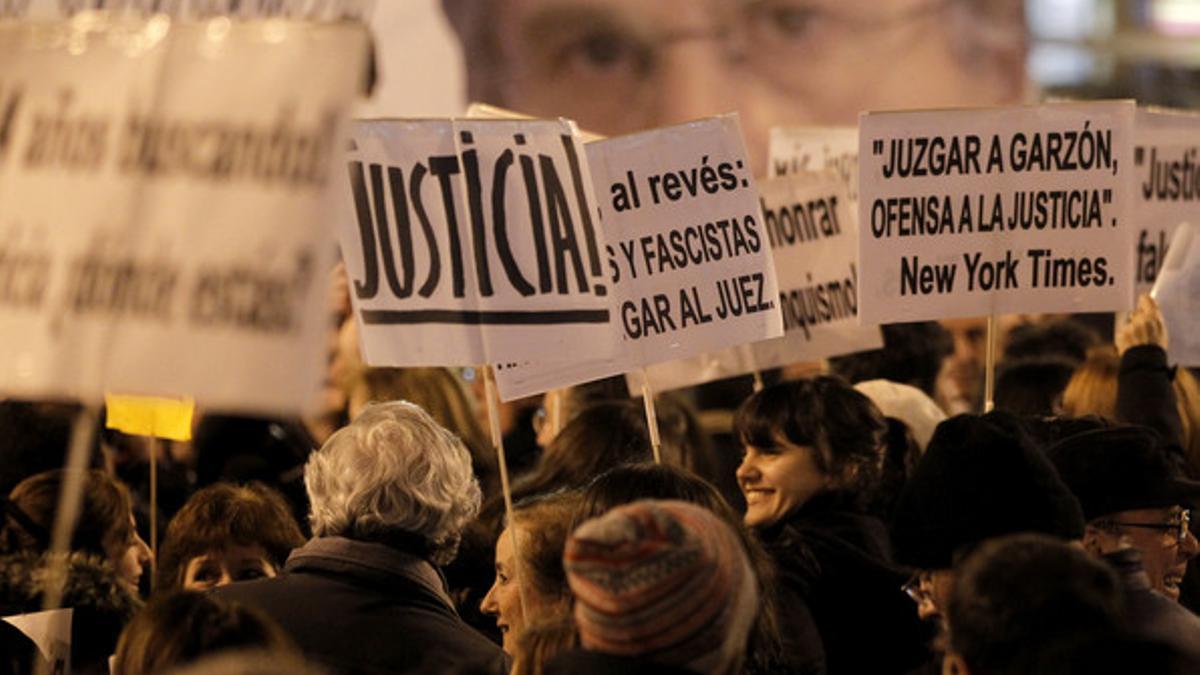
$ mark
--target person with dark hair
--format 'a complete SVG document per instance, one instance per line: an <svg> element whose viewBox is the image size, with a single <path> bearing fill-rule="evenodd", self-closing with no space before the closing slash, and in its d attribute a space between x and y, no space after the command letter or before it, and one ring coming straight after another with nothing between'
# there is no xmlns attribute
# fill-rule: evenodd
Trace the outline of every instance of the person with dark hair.
<svg viewBox="0 0 1200 675"><path fill-rule="evenodd" d="M275 576L283 566L291 550L302 545L305 540L284 499L273 490L259 483L252 483L244 487L220 483L198 490L171 521L159 553L156 591L204 590L234 582Z"/></svg>
<svg viewBox="0 0 1200 675"><path fill-rule="evenodd" d="M1026 675L1053 650L1095 635L1115 633L1122 628L1122 597L1117 577L1111 569L1070 544L1043 535L1025 534L999 538L985 543L961 563L947 608L948 647L942 672L960 675Z"/></svg>
<svg viewBox="0 0 1200 675"><path fill-rule="evenodd" d="M293 419L256 417L241 415L205 413L197 423L192 443L196 489L220 482L243 484L253 481L260 482L280 492L287 501L295 518L307 535L305 519L309 508L303 480L303 467L310 454L319 444L301 421Z"/></svg>
<svg viewBox="0 0 1200 675"><path fill-rule="evenodd" d="M121 631L142 606L135 590L116 576L111 565L104 559L91 553L72 552L62 561L66 577L59 606L72 609L71 628L71 658L72 672L81 675L108 675L108 658L115 651ZM45 608L46 597L51 580L52 560L48 554L29 551L0 556L0 617L39 612ZM25 651L31 644L17 632L6 630L0 632L0 673L5 673L6 662L13 669L13 675L29 675L34 655Z"/></svg>
<svg viewBox="0 0 1200 675"><path fill-rule="evenodd" d="M1100 336L1088 326L1070 318L1060 318L1046 321L1025 323L1015 326L1009 331L1001 359L1001 361L1031 359L1058 359L1074 365L1082 363L1086 358L1089 351L1101 343Z"/></svg>
<svg viewBox="0 0 1200 675"><path fill-rule="evenodd" d="M151 552L136 530L129 492L123 485L99 470L87 470L84 476L82 506L78 522L69 545L69 550L91 554L107 561L120 580L136 593L145 566L151 562ZM0 524L0 554L28 551L42 553L48 550L61 490L67 478L66 470L54 470L35 475L19 483L6 498L0 498L0 509L4 517Z"/></svg>
<svg viewBox="0 0 1200 675"><path fill-rule="evenodd" d="M731 527L741 540L757 578L761 606L749 640L744 673L824 673L824 654L820 639L806 606L794 601L788 609L789 633L785 637L781 632L774 561L712 484L682 469L666 465L640 464L616 467L600 475L584 489L580 506L575 515L572 530L584 521L601 516L614 508L643 499L675 500L699 505L713 512Z"/></svg>
<svg viewBox="0 0 1200 675"><path fill-rule="evenodd" d="M478 513L481 492L472 469L470 455L460 440L418 407L405 401L370 405L310 456L305 472L314 538L293 552L278 577L229 584L210 593L260 608L277 621L310 658L340 673L369 674L460 671L506 673L509 666L502 651L460 619L438 568L454 559L465 527Z"/></svg>
<svg viewBox="0 0 1200 675"><path fill-rule="evenodd" d="M882 460L882 436L887 426L871 400L837 377L821 377L771 386L748 398L738 412L735 424L746 451L736 475L747 500L745 523L758 531L780 570L784 635L791 627L786 613L789 605L807 605L823 643L828 673L903 673L926 660L925 633L900 588L908 574L893 563L890 543L883 523L865 512ZM859 636L865 633L875 637L872 649L863 649Z"/></svg>
<svg viewBox="0 0 1200 675"><path fill-rule="evenodd" d="M890 527L898 561L919 570L906 587L916 603L918 615L931 620L942 615L954 584L954 562L974 547L991 538L1023 532L1037 532L1072 541L1083 536L1084 524L1079 503L1059 478L1053 466L1026 435L1019 420L1009 413L994 412L983 415L959 415L940 424L900 498Z"/></svg>
<svg viewBox="0 0 1200 675"><path fill-rule="evenodd" d="M1062 395L1078 363L1059 357L1030 357L1007 359L997 365L994 398L995 409L1008 411L1021 416L1049 416L1062 414Z"/></svg>
<svg viewBox="0 0 1200 675"><path fill-rule="evenodd" d="M502 637L505 651L511 655L525 627L540 618L564 613L569 607L570 593L562 563L562 553L579 501L579 494L570 490L525 499L514 506L511 519L495 541L495 581L481 603L481 611L494 616Z"/></svg>
<svg viewBox="0 0 1200 675"><path fill-rule="evenodd" d="M563 562L574 599L574 616L583 650L562 653L547 666L546 673L705 673L731 675L740 672L758 605L758 592L753 568L735 532L710 510L686 502L645 500L622 506L580 525L568 539Z"/></svg>
<svg viewBox="0 0 1200 675"><path fill-rule="evenodd" d="M881 326L884 344L880 349L866 351L830 359L830 367L833 372L853 384L870 380L882 379L915 387L931 397L935 396L935 385L944 358L953 351L952 340L946 330L936 322L919 322L888 324Z"/></svg>
<svg viewBox="0 0 1200 675"><path fill-rule="evenodd" d="M121 635L115 654L112 675L153 675L227 650L259 648L286 655L294 653L294 648L282 629L264 614L255 609L200 593L185 591L165 594L154 599L130 622Z"/></svg>

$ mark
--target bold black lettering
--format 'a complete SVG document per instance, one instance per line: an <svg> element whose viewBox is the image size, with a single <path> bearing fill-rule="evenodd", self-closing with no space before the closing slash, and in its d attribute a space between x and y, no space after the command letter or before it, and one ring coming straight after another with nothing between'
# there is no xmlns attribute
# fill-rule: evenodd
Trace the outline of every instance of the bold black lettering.
<svg viewBox="0 0 1200 675"><path fill-rule="evenodd" d="M348 168L362 248L363 271L364 280L354 280L355 294L360 299L374 298L378 292L378 271L377 250L374 227L371 218L370 200L367 192L362 161L349 162Z"/></svg>

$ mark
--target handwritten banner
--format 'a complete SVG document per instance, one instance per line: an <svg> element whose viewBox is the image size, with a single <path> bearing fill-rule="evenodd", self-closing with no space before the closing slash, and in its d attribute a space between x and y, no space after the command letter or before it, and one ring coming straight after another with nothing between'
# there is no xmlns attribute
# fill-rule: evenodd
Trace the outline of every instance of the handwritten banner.
<svg viewBox="0 0 1200 675"><path fill-rule="evenodd" d="M163 19L106 21L93 18L65 23L0 26L0 331L7 347L0 363L0 389L19 397L66 396L98 401L110 390L146 395L192 396L210 408L287 412L302 411L318 399L327 327L324 278L334 252L327 189L345 113L358 94L368 38L360 27L269 22L186 24Z"/></svg>
<svg viewBox="0 0 1200 675"><path fill-rule="evenodd" d="M859 311L864 322L884 323L1000 313L1128 310L1133 301L1134 280L1129 218L1134 107L1131 101L993 109L864 114L860 121L860 266L862 274Z"/></svg>
<svg viewBox="0 0 1200 675"><path fill-rule="evenodd" d="M575 358L581 350L602 356L614 353L611 284L605 277L605 244L593 204L591 180L583 150L570 122L544 120L385 120L356 122L347 167L349 202L340 235L367 364L382 366L470 365L506 360Z"/></svg>

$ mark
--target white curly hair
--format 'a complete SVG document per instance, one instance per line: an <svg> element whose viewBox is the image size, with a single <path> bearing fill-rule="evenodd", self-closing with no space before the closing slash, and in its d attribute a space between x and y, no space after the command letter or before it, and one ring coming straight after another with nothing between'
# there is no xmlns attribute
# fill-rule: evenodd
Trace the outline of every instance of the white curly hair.
<svg viewBox="0 0 1200 675"><path fill-rule="evenodd" d="M436 563L445 564L454 558L464 528L479 512L481 495L468 450L457 436L439 425L421 408L404 400L370 405L350 424L336 432L310 458L305 469L305 482L311 506L310 520L314 537L339 536L362 541L382 541L412 535L423 539Z"/></svg>

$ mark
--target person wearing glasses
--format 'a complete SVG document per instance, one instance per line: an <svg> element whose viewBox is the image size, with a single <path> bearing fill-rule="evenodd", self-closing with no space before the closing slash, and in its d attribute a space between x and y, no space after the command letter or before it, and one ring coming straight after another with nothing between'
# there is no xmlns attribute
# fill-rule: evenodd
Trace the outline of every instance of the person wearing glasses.
<svg viewBox="0 0 1200 675"><path fill-rule="evenodd" d="M1063 480L1080 501L1087 521L1083 543L1088 551L1109 561L1119 571L1126 593L1130 625L1148 637L1166 641L1200 656L1200 619L1177 603L1187 563L1200 553L1200 545L1190 530L1191 509L1200 498L1200 482L1184 479L1171 462L1159 435L1146 427L1119 425L1091 430L1068 437L1047 451Z"/></svg>

